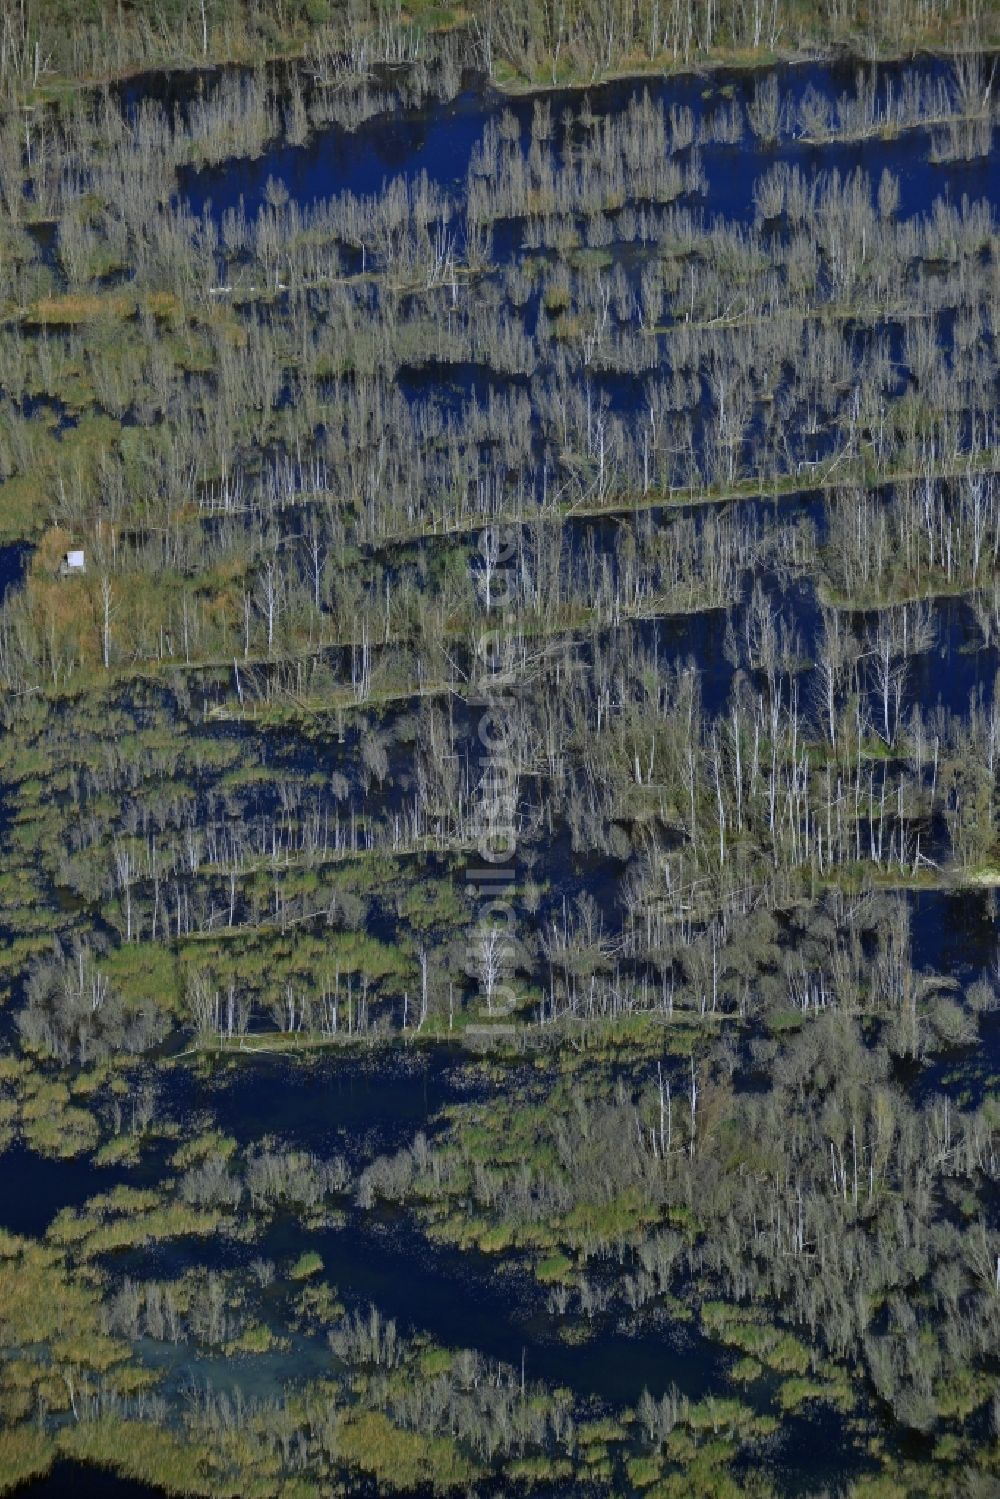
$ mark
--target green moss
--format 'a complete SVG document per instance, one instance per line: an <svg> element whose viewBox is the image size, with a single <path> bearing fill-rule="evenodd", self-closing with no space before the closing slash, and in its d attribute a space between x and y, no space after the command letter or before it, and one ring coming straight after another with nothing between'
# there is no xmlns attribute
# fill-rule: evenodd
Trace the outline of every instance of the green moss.
<svg viewBox="0 0 1000 1499"><path fill-rule="evenodd" d="M627 1469L629 1481L636 1489L646 1489L661 1476L661 1464L658 1458L654 1457L642 1456L644 1457L633 1457L628 1460Z"/></svg>
<svg viewBox="0 0 1000 1499"><path fill-rule="evenodd" d="M574 1268L573 1263L568 1257L561 1253L555 1253L540 1260L536 1266L536 1277L544 1284L566 1281L572 1277Z"/></svg>
<svg viewBox="0 0 1000 1499"><path fill-rule="evenodd" d="M529 1488L539 1485L568 1484L573 1476L573 1464L567 1459L541 1455L531 1457L515 1458L506 1465L506 1472L511 1482L524 1485Z"/></svg>
<svg viewBox="0 0 1000 1499"><path fill-rule="evenodd" d="M304 1251L289 1270L290 1279L299 1281L308 1279L322 1272L324 1267L322 1257L315 1251Z"/></svg>
<svg viewBox="0 0 1000 1499"><path fill-rule="evenodd" d="M224 1350L227 1356L265 1354L276 1348L289 1346L287 1341L276 1336L273 1331L264 1324L257 1323L249 1326L242 1331L239 1337L226 1344Z"/></svg>
<svg viewBox="0 0 1000 1499"><path fill-rule="evenodd" d="M351 1412L342 1414L339 1431L340 1451L345 1461L355 1468L395 1488L410 1488L429 1483L435 1490L446 1490L467 1485L477 1477L476 1468L449 1439L427 1437L419 1433L399 1430L380 1412Z"/></svg>
<svg viewBox="0 0 1000 1499"><path fill-rule="evenodd" d="M734 1382L745 1385L752 1383L759 1378L762 1372L762 1366L754 1359L749 1357L739 1358L730 1371L730 1377Z"/></svg>

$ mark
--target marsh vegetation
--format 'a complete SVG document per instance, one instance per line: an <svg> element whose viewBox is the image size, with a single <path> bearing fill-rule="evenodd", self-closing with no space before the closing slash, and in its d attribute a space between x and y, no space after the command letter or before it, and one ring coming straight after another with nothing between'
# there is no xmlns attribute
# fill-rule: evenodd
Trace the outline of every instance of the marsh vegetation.
<svg viewBox="0 0 1000 1499"><path fill-rule="evenodd" d="M0 1487L74 1460L185 1494L265 1496L389 1490L710 1495L992 1493L1000 1473L996 884L1000 883L1000 483L992 16L884 6L884 26L961 50L912 62L815 63L664 78L662 66L805 42L814 23L786 4L540 15L517 1L436 36L410 20L288 5L279 65L70 88L69 80L142 62L247 58L268 28L250 7L180 6L169 41L135 10L109 55L102 9L65 43L28 4L0 39L8 108L0 120L0 484L6 589L0 609L1 1024ZM509 931L483 923L471 872L491 837L507 839ZM848 37L857 17L828 6L817 42ZM498 93L514 62L539 93ZM653 75L595 81L643 62Z"/></svg>

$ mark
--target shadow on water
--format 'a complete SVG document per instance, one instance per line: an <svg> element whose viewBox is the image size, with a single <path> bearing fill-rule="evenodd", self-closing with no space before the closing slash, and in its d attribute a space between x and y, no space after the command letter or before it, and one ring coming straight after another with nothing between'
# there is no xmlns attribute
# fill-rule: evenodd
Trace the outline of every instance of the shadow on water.
<svg viewBox="0 0 1000 1499"><path fill-rule="evenodd" d="M49 1474L18 1487L14 1492L21 1499L160 1499L167 1491L118 1476L108 1470L67 1461L60 1461L55 1464Z"/></svg>
<svg viewBox="0 0 1000 1499"><path fill-rule="evenodd" d="M795 1496L810 1499L821 1493L831 1498L848 1494L852 1486L864 1473L874 1473L875 1464L854 1445L846 1419L832 1407L819 1405L792 1415L783 1414L779 1433L766 1444L763 1454L754 1448L753 1455L735 1464L735 1475L746 1479L763 1473L785 1499Z"/></svg>
<svg viewBox="0 0 1000 1499"><path fill-rule="evenodd" d="M971 985L994 971L998 956L997 895L993 889L920 891L911 893L911 952L914 969L948 976L959 984L956 1001ZM977 1015L967 1014L967 1030L961 1040L922 1059L918 1068L911 1068L908 1080L915 1101L920 1105L937 1095L947 1095L967 1106L978 1106L1000 1085L1000 1011L993 1009Z"/></svg>
<svg viewBox="0 0 1000 1499"><path fill-rule="evenodd" d="M410 1143L418 1130L424 1129L447 1102L467 1096L472 1083L457 1065L457 1054L435 1046L434 1050L415 1054L318 1056L293 1059L262 1055L224 1062L205 1076L179 1075L172 1096L173 1108L209 1108L222 1128L244 1146L269 1136L319 1154L341 1153L354 1168L378 1153L390 1152Z"/></svg>
<svg viewBox="0 0 1000 1499"><path fill-rule="evenodd" d="M268 1254L285 1260L304 1246L316 1249L323 1258L325 1272L346 1304L364 1307L373 1302L404 1329L425 1330L445 1346L474 1348L486 1356L520 1368L523 1354L526 1375L613 1403L635 1403L645 1387L658 1396L673 1386L698 1399L720 1380L725 1358L720 1349L678 1323L648 1335L626 1336L597 1322L587 1340L570 1344L559 1338L545 1309L543 1293L524 1268L506 1263L501 1270L486 1254L432 1244L403 1219L353 1213L346 1228L307 1236L287 1219L275 1225L265 1241Z"/></svg>
<svg viewBox="0 0 1000 1499"><path fill-rule="evenodd" d="M949 975L965 983L971 982L993 967L997 959L997 928L996 895L991 889L973 890L966 889L953 891L931 890L914 892L911 897L911 951L914 968Z"/></svg>
<svg viewBox="0 0 1000 1499"><path fill-rule="evenodd" d="M992 702L998 660L997 649L985 647L968 601L960 598L944 598L935 602L934 613L937 642L933 649L913 659L907 678L907 699L920 703L926 713L939 703L948 711L963 716L968 714L971 699L981 698L984 707L989 708Z"/></svg>

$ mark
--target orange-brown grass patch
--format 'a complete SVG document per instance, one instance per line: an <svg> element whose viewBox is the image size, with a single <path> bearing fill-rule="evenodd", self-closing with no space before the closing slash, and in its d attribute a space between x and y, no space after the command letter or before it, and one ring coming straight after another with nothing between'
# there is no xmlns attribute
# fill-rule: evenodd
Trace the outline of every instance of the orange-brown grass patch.
<svg viewBox="0 0 1000 1499"><path fill-rule="evenodd" d="M74 325L105 319L121 320L133 316L136 309L135 298L120 294L107 295L72 293L43 297L29 309L25 321L30 324L49 326Z"/></svg>

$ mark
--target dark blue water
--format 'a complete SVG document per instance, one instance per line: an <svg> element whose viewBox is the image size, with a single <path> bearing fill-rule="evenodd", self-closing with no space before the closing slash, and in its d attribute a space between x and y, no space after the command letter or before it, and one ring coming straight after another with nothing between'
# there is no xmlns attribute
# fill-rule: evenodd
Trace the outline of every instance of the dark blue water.
<svg viewBox="0 0 1000 1499"><path fill-rule="evenodd" d="M16 1234L40 1238L60 1210L65 1207L80 1208L90 1196L138 1178L124 1167L96 1168L86 1161L39 1156L19 1143L0 1155L0 1226ZM148 1178L150 1168L147 1164L143 1174Z"/></svg>
<svg viewBox="0 0 1000 1499"><path fill-rule="evenodd" d="M976 979L993 968L998 958L998 929L995 894L991 890L965 889L953 891L919 891L911 893L911 952L914 969L950 975L966 982Z"/></svg>
<svg viewBox="0 0 1000 1499"><path fill-rule="evenodd" d="M919 703L924 711L931 709L939 702L948 711L963 718L968 716L971 702L975 699L988 709L992 703L1000 655L996 649L984 646L970 606L963 599L947 598L934 605L939 641L931 652L914 658L908 672L906 696L911 703Z"/></svg>
<svg viewBox="0 0 1000 1499"><path fill-rule="evenodd" d="M47 1476L18 1486L13 1492L25 1499L159 1499L166 1491L121 1477L106 1469L100 1469L69 1461L58 1461Z"/></svg>
<svg viewBox="0 0 1000 1499"><path fill-rule="evenodd" d="M0 547L0 601L9 590L18 586L23 582L33 549L31 544L21 542Z"/></svg>
<svg viewBox="0 0 1000 1499"><path fill-rule="evenodd" d="M424 109L401 109L367 120L351 132L339 126L324 127L302 146L282 146L257 159L181 172L179 188L197 216L208 207L216 218L242 201L251 219L264 202L268 179L282 180L294 201L307 206L347 190L361 196L379 193L385 181L397 175L414 179L424 171L433 183L453 189L463 183L473 150L488 121L508 111L519 121L526 150L535 103L534 95L504 97L486 85L466 90L449 103ZM810 173L813 169L848 173L859 167L877 179L886 167L900 179L900 212L905 215L926 209L948 184L952 197L988 197L995 202L1000 191L1000 164L995 153L988 158L936 167L927 163L929 140L926 130L906 131L894 138L810 145L784 137L776 147L760 147L744 120L744 138L736 145L709 143L699 147L709 184L708 209L732 221L749 222L754 218L753 189L758 177L780 160ZM557 128L566 110L578 113L585 102L596 116L619 111L648 93L654 103L691 109L698 129L721 106L733 99L744 105L754 94L750 76L721 71L708 82L700 76L624 79L585 90L557 89L542 94ZM855 66L804 64L777 69L782 93L796 106L810 86L829 95L854 94ZM901 66L883 63L877 71L883 93L888 80L899 81ZM947 73L947 65L933 60L920 64L923 75L935 78Z"/></svg>
<svg viewBox="0 0 1000 1499"><path fill-rule="evenodd" d="M219 1127L245 1145L269 1136L323 1156L340 1152L355 1167L363 1165L376 1154L388 1153L409 1144L419 1129L428 1129L435 1115L449 1102L470 1096L470 1085L447 1050L436 1048L408 1057L372 1057L361 1052L346 1056L321 1056L313 1061L290 1060L272 1056L245 1057L202 1076L179 1077L177 1102L193 1108L209 1108Z"/></svg>
<svg viewBox="0 0 1000 1499"><path fill-rule="evenodd" d="M427 110L407 110L369 120L350 132L337 125L322 130L301 147L283 146L258 159L181 173L179 186L199 216L208 204L216 217L243 201L251 217L262 204L268 179L282 180L293 199L303 205L315 203L343 190L366 195L378 193L386 179L399 175L415 178L424 170L434 183L456 184L464 178L474 144L479 140L486 121L506 107L498 95L477 91L462 94L450 104Z"/></svg>
<svg viewBox="0 0 1000 1499"><path fill-rule="evenodd" d="M616 1331L613 1316L599 1315L582 1340L564 1341L559 1335L559 1322L546 1311L545 1295L527 1268L515 1259L496 1260L480 1252L432 1243L404 1216L376 1210L368 1214L353 1210L342 1227L306 1229L297 1219L282 1215L252 1244L223 1238L178 1240L108 1257L106 1263L116 1276L176 1278L193 1269L245 1270L260 1256L274 1262L280 1279L304 1251L318 1251L323 1261L323 1277L349 1309L365 1310L373 1303L406 1334L423 1333L445 1348L474 1348L484 1355L520 1369L523 1358L527 1376L614 1404L635 1403L645 1387L658 1396L674 1385L695 1400L718 1388L730 1355L686 1323L626 1334ZM323 1333L319 1349L321 1363L326 1343Z"/></svg>
<svg viewBox="0 0 1000 1499"><path fill-rule="evenodd" d="M357 1054L294 1062L273 1056L245 1057L202 1072L178 1063L165 1077L159 1113L182 1124L194 1114L208 1110L217 1126L244 1146L265 1138L322 1156L341 1154L358 1170L376 1154L392 1152L409 1143L420 1128L429 1129L431 1120L447 1101L469 1096L470 1081L463 1081L449 1052L438 1049L411 1059L378 1058ZM39 1156L18 1142L0 1157L0 1226L19 1234L41 1237L61 1207L81 1208L89 1197L121 1184L154 1185L166 1171L170 1142L144 1142L139 1166L96 1167L87 1160Z"/></svg>
<svg viewBox="0 0 1000 1499"><path fill-rule="evenodd" d="M682 1324L647 1335L623 1336L598 1318L592 1336L573 1346L559 1339L556 1324L544 1308L544 1297L526 1270L478 1252L434 1245L405 1223L377 1217L351 1220L346 1229L306 1234L287 1221L276 1226L264 1241L269 1257L289 1259L307 1248L315 1248L324 1260L324 1273L348 1304L363 1308L372 1302L403 1329L426 1330L438 1343L455 1348L471 1347L520 1369L523 1354L527 1376L614 1403L635 1403L645 1387L659 1397L673 1384L695 1399L718 1386L727 1358L723 1350Z"/></svg>

